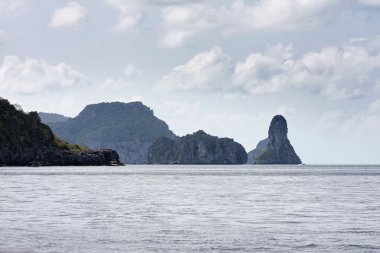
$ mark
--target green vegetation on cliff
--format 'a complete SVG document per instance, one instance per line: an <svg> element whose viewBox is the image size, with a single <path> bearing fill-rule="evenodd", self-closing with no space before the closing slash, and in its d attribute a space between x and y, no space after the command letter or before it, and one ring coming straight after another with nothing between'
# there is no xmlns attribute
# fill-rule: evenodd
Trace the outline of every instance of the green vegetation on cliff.
<svg viewBox="0 0 380 253"><path fill-rule="evenodd" d="M89 150L89 148L84 146L81 146L77 144L71 144L55 136L55 140L54 140L58 148L63 150L76 151L84 151Z"/></svg>
<svg viewBox="0 0 380 253"><path fill-rule="evenodd" d="M111 150L89 150L88 148L73 144L68 143L56 137L48 126L42 123L37 113L35 112L26 113L12 105L8 100L0 99L0 164L13 165L18 165L23 166L33 162L45 165L106 165L112 162L118 163L118 156L116 152Z"/></svg>
<svg viewBox="0 0 380 253"><path fill-rule="evenodd" d="M14 149L21 146L25 148L31 148L40 146L53 147L55 143L53 134L50 128L40 122L40 118L36 112L31 112L27 114L20 110L18 110L5 99L1 99L0 102L0 144L9 146L9 148Z"/></svg>

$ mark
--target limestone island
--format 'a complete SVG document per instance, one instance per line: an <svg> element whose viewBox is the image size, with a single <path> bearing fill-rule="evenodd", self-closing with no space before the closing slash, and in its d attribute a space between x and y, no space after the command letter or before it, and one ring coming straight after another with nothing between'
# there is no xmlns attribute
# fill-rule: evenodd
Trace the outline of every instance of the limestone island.
<svg viewBox="0 0 380 253"><path fill-rule="evenodd" d="M273 117L270 125L268 133L268 138L261 141L257 144L256 148L248 153L248 163L261 164L302 164L301 160L296 153L287 136L288 132L287 122L285 118L281 115L277 115Z"/></svg>
<svg viewBox="0 0 380 253"><path fill-rule="evenodd" d="M90 149L82 146L71 144L56 137L48 126L42 123L39 116L36 112L25 113L19 108L17 108L7 100L0 98L0 165L5 166L90 166L113 165L121 165L118 153L111 149Z"/></svg>
<svg viewBox="0 0 380 253"><path fill-rule="evenodd" d="M165 137L160 138L151 145L148 150L148 162L151 164L245 164L247 161L247 153L242 145L229 138L219 138L208 134L201 130L199 131L173 140Z"/></svg>
<svg viewBox="0 0 380 253"><path fill-rule="evenodd" d="M172 139L177 137L169 128L167 124L155 116L152 109L139 102L122 103L120 102L89 104L76 117L67 119L52 114L40 113L42 121L52 129L55 135L64 140L73 143L96 149L110 148L116 150L120 157L120 161L125 164L147 164L148 149L155 141L161 137L166 137Z"/></svg>

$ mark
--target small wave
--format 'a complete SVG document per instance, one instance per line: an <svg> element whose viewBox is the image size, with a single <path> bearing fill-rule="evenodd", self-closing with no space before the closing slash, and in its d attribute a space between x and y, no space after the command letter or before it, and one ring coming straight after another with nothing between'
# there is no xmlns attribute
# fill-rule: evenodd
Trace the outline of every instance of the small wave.
<svg viewBox="0 0 380 253"><path fill-rule="evenodd" d="M353 249L370 250L380 250L380 247L375 246L371 245L357 244L345 244L347 245L342 245L347 249Z"/></svg>
<svg viewBox="0 0 380 253"><path fill-rule="evenodd" d="M295 247L298 249L314 248L318 247L318 245L313 243L311 243L309 244L297 246Z"/></svg>
<svg viewBox="0 0 380 253"><path fill-rule="evenodd" d="M15 249L17 250L11 249L0 249L0 253L33 253L33 251L29 250L19 250Z"/></svg>

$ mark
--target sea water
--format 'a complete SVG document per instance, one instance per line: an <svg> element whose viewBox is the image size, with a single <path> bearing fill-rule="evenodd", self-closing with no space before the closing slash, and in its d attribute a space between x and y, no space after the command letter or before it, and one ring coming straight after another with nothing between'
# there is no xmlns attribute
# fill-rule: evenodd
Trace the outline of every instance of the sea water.
<svg viewBox="0 0 380 253"><path fill-rule="evenodd" d="M39 252L227 252L380 252L380 166L374 166L178 166L82 167L4 168L0 168L0 253Z"/></svg>

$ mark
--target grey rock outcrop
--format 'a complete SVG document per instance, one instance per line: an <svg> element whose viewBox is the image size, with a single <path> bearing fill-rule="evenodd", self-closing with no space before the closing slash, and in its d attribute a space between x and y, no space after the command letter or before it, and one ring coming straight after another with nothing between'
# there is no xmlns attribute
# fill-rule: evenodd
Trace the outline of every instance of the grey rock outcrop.
<svg viewBox="0 0 380 253"><path fill-rule="evenodd" d="M260 155L262 155L267 149L269 143L269 139L267 138L263 140L262 140L257 144L256 148L249 152L248 155L248 163L255 163Z"/></svg>
<svg viewBox="0 0 380 253"><path fill-rule="evenodd" d="M288 129L286 119L280 115L276 115L272 120L269 129L268 134L268 138L263 140L257 145L256 149L252 150L249 154L249 163L264 164L301 164L302 162L296 153L288 138Z"/></svg>
<svg viewBox="0 0 380 253"><path fill-rule="evenodd" d="M90 150L61 150L54 147L48 147L28 149L19 149L23 151L21 152L10 148L6 145L0 143L0 165L5 166L30 166L34 165L43 166L100 166L104 165L108 166L113 165L122 165L119 161L119 157L116 151L108 149Z"/></svg>
<svg viewBox="0 0 380 253"><path fill-rule="evenodd" d="M226 138L220 138L206 134L205 132L201 130L195 133L173 140L166 138L161 138L155 142L149 147L148 154L148 162L152 164L244 164L247 160L247 154L243 146L232 139Z"/></svg>
<svg viewBox="0 0 380 253"><path fill-rule="evenodd" d="M176 137L165 122L155 117L151 109L140 102L123 103L119 102L114 102L110 103L104 103L89 105L76 117L62 122L48 124L57 136L69 142L74 143L96 149L101 148L110 148L116 150L120 156L121 162L129 164L147 164L148 147L160 137L166 137L172 139Z"/></svg>
<svg viewBox="0 0 380 253"><path fill-rule="evenodd" d="M115 150L109 149L90 149L86 150L76 150L78 151L67 150L51 151L43 154L43 158L40 163L41 165L72 166L90 166L113 165L121 165L118 154Z"/></svg>

